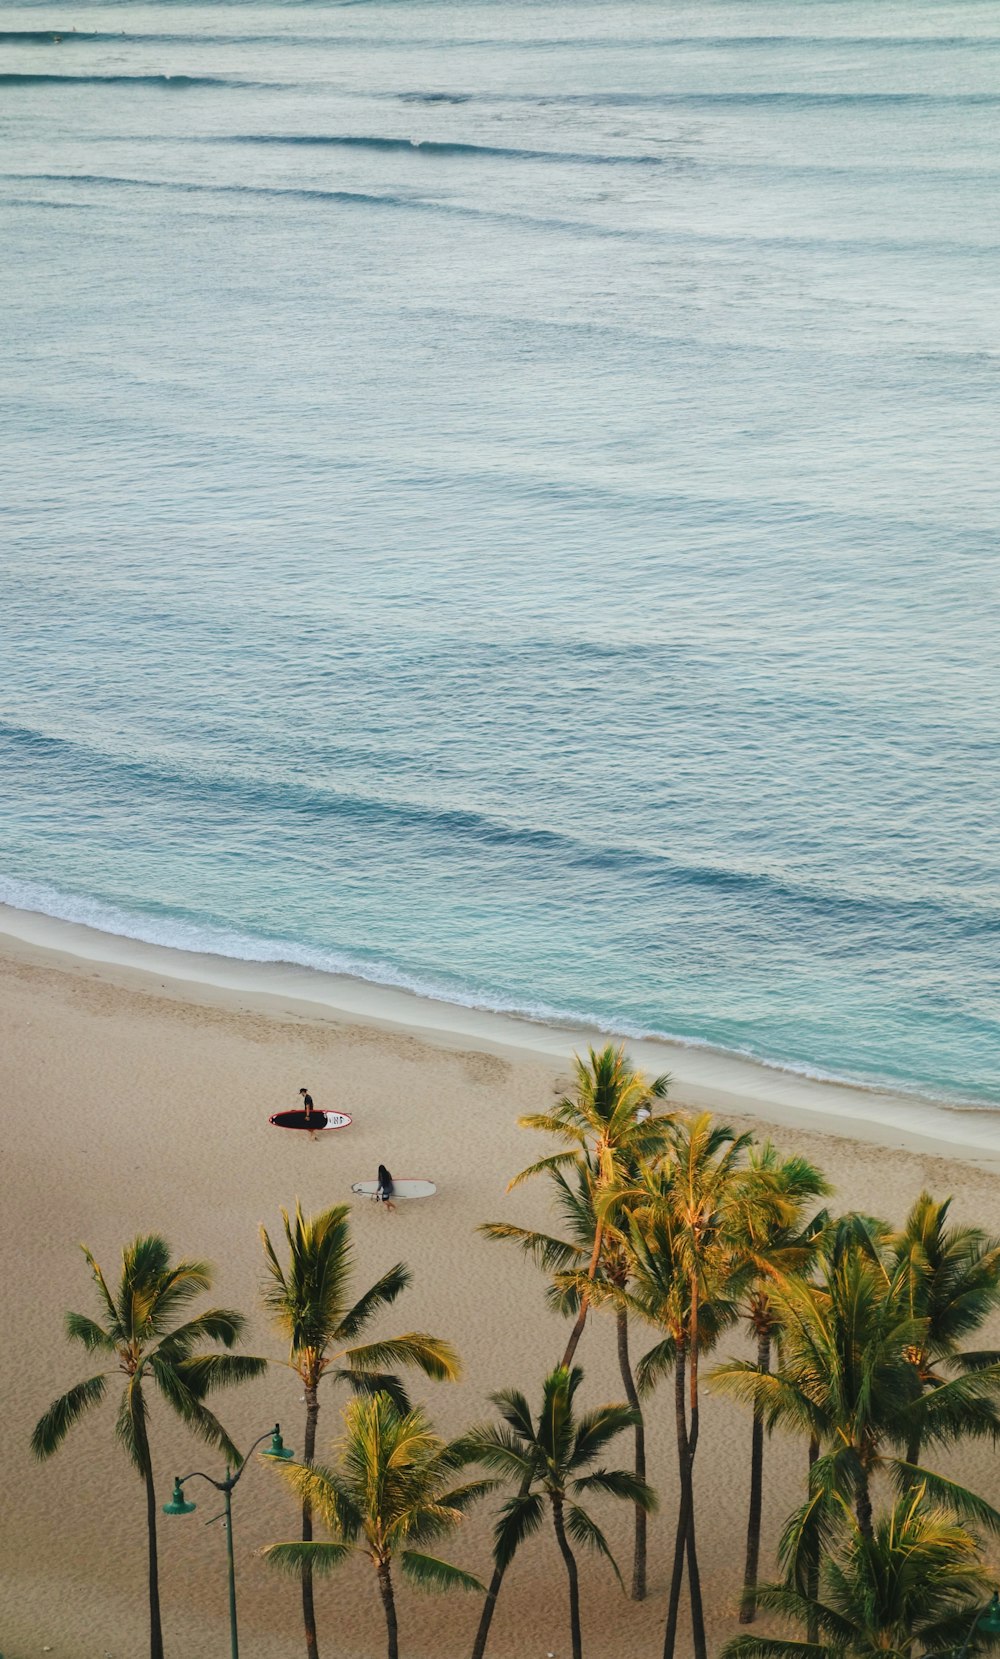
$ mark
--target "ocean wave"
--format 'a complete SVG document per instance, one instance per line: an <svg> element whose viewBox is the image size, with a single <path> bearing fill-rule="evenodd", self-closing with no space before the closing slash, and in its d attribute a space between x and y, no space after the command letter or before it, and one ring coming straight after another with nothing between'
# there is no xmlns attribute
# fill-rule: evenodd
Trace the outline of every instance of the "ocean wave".
<svg viewBox="0 0 1000 1659"><path fill-rule="evenodd" d="M647 36L578 35L502 37L430 34L419 36L350 33L313 35L237 30L223 32L86 30L70 29L0 30L0 44L35 45L87 43L194 45L256 45L310 48L379 47L392 50L431 47L435 50L482 48L509 51L566 50L639 51L685 48L726 51L734 49L821 50L989 50L1000 46L1000 37L984 35L923 36L905 35L670 34Z"/></svg>
<svg viewBox="0 0 1000 1659"><path fill-rule="evenodd" d="M642 887L644 893L685 890L736 895L753 906L781 904L800 915L818 913L828 928L844 924L895 928L920 926L932 918L948 934L1000 936L1000 910L989 904L944 902L918 891L902 894L850 889L841 871L834 885L777 875L767 870L677 859L665 851L640 842L598 843L562 829L510 819L479 809L437 805L429 801L365 794L284 779L267 779L258 767L246 774L233 767L202 768L112 752L59 734L0 720L0 744L8 744L16 767L18 750L27 751L58 767L63 776L83 776L90 790L101 774L114 780L118 788L146 799L153 790L190 808L191 801L235 800L242 815L256 814L273 823L289 813L323 822L340 820L395 837L405 829L446 844L465 843L470 849L525 852L554 860L564 881L582 872L602 877L614 874Z"/></svg>
<svg viewBox="0 0 1000 1659"><path fill-rule="evenodd" d="M170 74L166 73L148 74L109 73L51 74L35 72L0 72L0 85L11 87L50 84L85 85L89 84L144 85L167 88L208 87L272 88L283 83L270 83L249 79L212 75Z"/></svg>
<svg viewBox="0 0 1000 1659"><path fill-rule="evenodd" d="M246 133L211 139L212 144L244 143L266 145L340 148L435 156L465 156L576 164L664 166L676 165L676 160L670 155L559 151L385 136L347 135Z"/></svg>
<svg viewBox="0 0 1000 1659"><path fill-rule="evenodd" d="M0 178L61 184L121 187L153 191L173 191L185 195L215 195L366 206L434 214L452 218L542 228L601 239L721 248L742 247L809 250L837 249L843 252L914 254L940 253L943 243L941 237L861 237L754 234L748 231L730 234L678 229L673 226L638 229L630 224L609 224L596 220L537 215L523 211L486 208L400 191L356 191L303 186L250 185L228 182L157 179L108 174L0 172ZM946 244L951 258L994 258L1000 251L1000 242L979 241L962 243L949 239Z"/></svg>
<svg viewBox="0 0 1000 1659"><path fill-rule="evenodd" d="M746 1060L770 1070L815 1081L849 1086L873 1094L894 1093L956 1109L997 1110L990 1099L935 1090L912 1083L863 1073L838 1072L807 1064L780 1059L746 1046L732 1048L698 1037L641 1024L623 1015L557 1007L540 1001L409 973L386 961L365 959L352 952L314 947L293 941L258 936L178 912L153 914L127 910L102 899L58 889L43 884L0 875L0 904L56 921L85 927L111 937L233 962L301 968L327 975L351 978L383 988L401 990L433 1002L517 1018L532 1023L630 1039L666 1042L678 1047Z"/></svg>
<svg viewBox="0 0 1000 1659"><path fill-rule="evenodd" d="M417 91L385 93L381 96L405 102L475 102L487 104L518 104L538 107L567 106L622 108L673 108L709 111L724 108L826 109L836 107L880 108L911 107L995 107L1000 105L1000 93L906 91L902 92L794 91L773 91L669 92L656 93L600 91L581 93L531 93L482 91L462 94Z"/></svg>

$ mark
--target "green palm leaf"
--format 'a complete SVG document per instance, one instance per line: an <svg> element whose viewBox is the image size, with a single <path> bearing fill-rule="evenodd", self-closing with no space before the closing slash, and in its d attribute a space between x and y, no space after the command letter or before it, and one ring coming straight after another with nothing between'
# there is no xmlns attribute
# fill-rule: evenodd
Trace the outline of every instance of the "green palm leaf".
<svg viewBox="0 0 1000 1659"><path fill-rule="evenodd" d="M439 1559L409 1550L403 1550L400 1555L401 1566L408 1580L419 1588L430 1590L446 1590L454 1588L485 1593L485 1587L475 1576Z"/></svg>
<svg viewBox="0 0 1000 1659"><path fill-rule="evenodd" d="M307 1569L311 1572L322 1573L331 1571L348 1559L354 1551L353 1544L327 1541L290 1541L273 1543L262 1548L259 1553L269 1564L297 1576Z"/></svg>
<svg viewBox="0 0 1000 1659"><path fill-rule="evenodd" d="M31 1449L38 1460L44 1460L56 1451L75 1422L89 1409L103 1399L107 1386L107 1377L102 1373L76 1385L52 1404L36 1425L31 1438Z"/></svg>

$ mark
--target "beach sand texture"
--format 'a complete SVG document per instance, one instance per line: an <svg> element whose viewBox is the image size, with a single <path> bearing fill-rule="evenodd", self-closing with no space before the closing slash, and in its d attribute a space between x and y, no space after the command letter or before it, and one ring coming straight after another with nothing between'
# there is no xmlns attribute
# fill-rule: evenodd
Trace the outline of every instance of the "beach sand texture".
<svg viewBox="0 0 1000 1659"><path fill-rule="evenodd" d="M170 978L152 952L140 966L59 954L22 929L0 953L0 1093L4 1111L3 1336L0 1370L6 1453L0 1535L0 1647L7 1659L25 1659L47 1647L61 1659L131 1659L146 1648L144 1498L114 1441L110 1401L80 1425L48 1465L34 1465L27 1443L33 1423L52 1398L88 1373L88 1356L63 1337L64 1310L93 1311L81 1240L114 1275L121 1245L138 1231L162 1231L178 1255L205 1257L217 1267L213 1301L245 1310L251 1322L247 1348L276 1360L265 1379L218 1401L219 1414L242 1445L280 1420L287 1444L302 1449L302 1392L259 1308L259 1222L280 1228L279 1206L352 1202L358 1291L400 1258L412 1268L413 1285L377 1329L431 1331L454 1342L465 1364L459 1385L414 1385L445 1434L489 1414L488 1390L518 1383L533 1401L565 1341L565 1325L545 1309L543 1278L513 1250L476 1236L477 1222L501 1218L547 1229L553 1222L542 1182L505 1194L508 1178L547 1149L542 1138L516 1128L518 1114L545 1109L567 1077L573 1034L527 1033L551 1053L464 1030L436 1031L305 1004L273 983L267 993ZM816 1160L836 1186L835 1203L900 1219L922 1186L955 1197L954 1216L1000 1231L994 1115L956 1113L927 1113L920 1136L904 1130L876 1097L863 1140L843 1137L815 1091L764 1073L759 1092L773 1084L777 1142ZM750 1426L746 1413L707 1395L697 1473L701 1560L711 1649L733 1630L743 1562ZM583 1574L584 1647L591 1659L646 1659L659 1653L676 1491L669 1388L647 1405L650 1475L662 1502L651 1528L649 1601L638 1607L620 1594L607 1565L587 1560ZM271 1468L251 1466L233 1498L242 1645L256 1659L290 1659L303 1651L298 1589L254 1556L264 1542L296 1535L295 1507ZM209 1487L194 1482L195 1515L161 1522L161 1588L168 1655L227 1652L224 1536L204 1525L221 1507ZM523 1551L502 1590L489 1649L492 1659L521 1659L569 1652L564 1579L553 1540L546 1534ZM385 1632L372 1571L360 1560L317 1587L320 1653L350 1659L382 1653ZM414 1659L467 1656L478 1616L478 1597L424 1595L399 1588L402 1651ZM766 1449L765 1560L801 1486L804 1445L778 1438ZM162 1503L172 1475L201 1467L218 1476L219 1462L154 1403L150 1433ZM586 1404L622 1397L611 1320L593 1315L579 1350ZM352 1128L313 1139L270 1129L267 1114L292 1102L306 1083L318 1103L353 1113ZM381 1160L396 1174L434 1178L438 1196L388 1212L349 1193L352 1181L372 1175ZM968 1445L948 1459L947 1470L1000 1503L1000 1472L994 1452ZM482 1506L456 1537L450 1558L488 1578L489 1506ZM598 1506L623 1568L628 1560L629 1513ZM341 1394L327 1383L320 1422L321 1452L338 1428ZM734 1114L735 1095L719 1100L731 1122L767 1133L766 1104ZM678 1079L672 1100L703 1103L712 1086ZM952 1132L962 1161L935 1153L933 1135ZM635 1330L634 1357L655 1339ZM826 1091L830 1115L845 1098ZM744 1351L734 1335L719 1352Z"/></svg>

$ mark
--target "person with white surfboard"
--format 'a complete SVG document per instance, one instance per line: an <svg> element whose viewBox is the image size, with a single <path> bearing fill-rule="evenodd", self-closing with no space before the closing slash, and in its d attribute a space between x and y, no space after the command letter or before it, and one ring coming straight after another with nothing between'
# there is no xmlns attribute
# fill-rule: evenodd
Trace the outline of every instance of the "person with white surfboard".
<svg viewBox="0 0 1000 1659"><path fill-rule="evenodd" d="M394 1190L394 1185L392 1177L385 1165L380 1163L378 1167L378 1182L375 1197L376 1201L385 1205L389 1210L395 1210L395 1205L392 1201Z"/></svg>

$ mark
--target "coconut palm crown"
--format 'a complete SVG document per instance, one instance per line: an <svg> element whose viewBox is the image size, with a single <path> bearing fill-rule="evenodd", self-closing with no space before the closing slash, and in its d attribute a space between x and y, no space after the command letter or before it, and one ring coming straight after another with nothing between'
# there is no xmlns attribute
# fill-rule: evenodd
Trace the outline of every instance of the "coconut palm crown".
<svg viewBox="0 0 1000 1659"><path fill-rule="evenodd" d="M397 1561L405 1577L418 1588L482 1590L483 1586L470 1574L413 1546L430 1543L456 1530L466 1509L495 1485L488 1479L454 1485L455 1475L469 1460L462 1442L446 1443L434 1433L422 1407L402 1412L388 1392L380 1391L351 1400L343 1411L344 1431L335 1445L336 1466L290 1464L280 1471L301 1499L321 1520L331 1535L328 1540L272 1543L262 1554L274 1564L295 1572L333 1570L357 1551L368 1557L376 1573L386 1621L388 1659L398 1659L398 1630L393 1570Z"/></svg>

